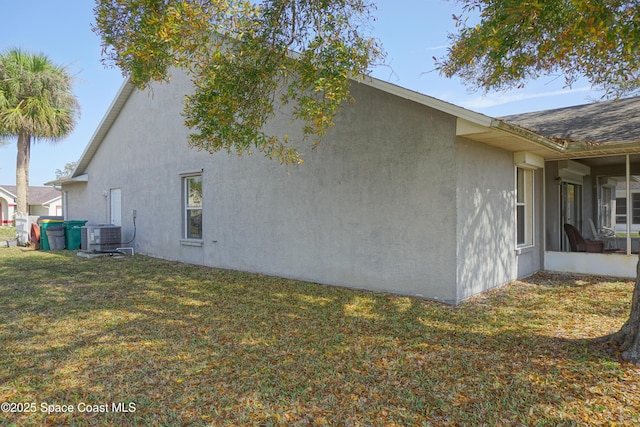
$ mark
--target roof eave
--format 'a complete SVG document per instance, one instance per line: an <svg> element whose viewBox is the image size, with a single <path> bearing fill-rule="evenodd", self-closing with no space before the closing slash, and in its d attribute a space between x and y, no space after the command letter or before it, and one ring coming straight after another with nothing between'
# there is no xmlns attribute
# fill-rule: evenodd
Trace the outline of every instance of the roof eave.
<svg viewBox="0 0 640 427"><path fill-rule="evenodd" d="M18 197L14 194L9 191L5 188L4 187L0 187L1 190L7 194L13 197L14 198Z"/></svg>
<svg viewBox="0 0 640 427"><path fill-rule="evenodd" d="M567 152L568 144L565 142L561 143L521 127L509 123L499 119L493 119L490 127L492 127L529 140L543 147L559 153Z"/></svg>
<svg viewBox="0 0 640 427"><path fill-rule="evenodd" d="M589 143L582 141L571 141L567 146L567 150L559 155L556 159L567 159L586 158L606 156L632 154L636 154L640 153L640 141L628 142L612 142L600 144Z"/></svg>
<svg viewBox="0 0 640 427"><path fill-rule="evenodd" d="M79 183L84 182L88 182L88 174L85 174L73 177L68 177L60 179L53 180L45 183L44 185L49 186L59 186L69 184Z"/></svg>
<svg viewBox="0 0 640 427"><path fill-rule="evenodd" d="M43 206L47 206L50 205L54 202L60 199L61 199L62 195L60 195L40 204Z"/></svg>

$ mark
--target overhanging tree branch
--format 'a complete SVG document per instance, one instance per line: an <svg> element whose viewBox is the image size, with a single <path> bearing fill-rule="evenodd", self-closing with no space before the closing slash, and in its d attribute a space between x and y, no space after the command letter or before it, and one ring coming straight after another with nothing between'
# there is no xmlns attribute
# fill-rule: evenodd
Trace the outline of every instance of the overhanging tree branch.
<svg viewBox="0 0 640 427"><path fill-rule="evenodd" d="M145 87L152 81L167 80L172 66L188 70L194 85L194 93L187 95L184 111L185 123L192 131L189 142L192 146L212 153L223 149L240 153L250 152L252 147L283 163L301 163L302 159L299 146L305 140L319 141L333 123L332 118L349 98L350 77L369 73L371 65L382 58L382 52L377 42L364 32L372 18L373 5L365 0L266 0L257 5L247 1L163 0L98 0L95 10L96 20L95 31L102 37L106 64L120 67L136 86ZM300 127L300 137L296 139L264 133L264 126L282 104L289 104ZM291 48L298 52L293 59Z"/></svg>

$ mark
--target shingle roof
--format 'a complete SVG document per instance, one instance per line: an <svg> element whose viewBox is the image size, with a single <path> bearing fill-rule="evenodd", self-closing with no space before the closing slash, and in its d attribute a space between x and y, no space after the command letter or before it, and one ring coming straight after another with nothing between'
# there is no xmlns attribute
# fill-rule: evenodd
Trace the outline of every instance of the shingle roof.
<svg viewBox="0 0 640 427"><path fill-rule="evenodd" d="M616 100L595 102L588 104L570 107L505 116L500 119L533 131L546 137L599 143L622 142L635 142L640 141L640 96Z"/></svg>
<svg viewBox="0 0 640 427"><path fill-rule="evenodd" d="M61 196L61 192L53 187L35 186L29 186L29 205L41 205ZM0 187L11 194L16 195L17 191L16 186L6 185L0 185Z"/></svg>

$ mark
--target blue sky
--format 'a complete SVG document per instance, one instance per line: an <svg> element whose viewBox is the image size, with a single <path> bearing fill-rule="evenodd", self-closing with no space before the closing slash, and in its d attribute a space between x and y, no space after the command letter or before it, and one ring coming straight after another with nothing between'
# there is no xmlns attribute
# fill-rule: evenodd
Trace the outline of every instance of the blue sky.
<svg viewBox="0 0 640 427"><path fill-rule="evenodd" d="M55 170L63 168L65 164L78 159L107 110L124 79L118 69L107 69L102 65L100 40L91 30L93 2L88 0L30 0L26 1L0 0L0 9L4 18L0 30L0 50L16 47L29 51L46 53L55 63L66 66L75 78L74 91L81 105L81 115L73 134L54 145L47 142L38 142L33 146L30 167L30 185L40 185L55 178ZM472 93L457 79L446 79L434 71L433 56L440 57L446 53L447 34L455 30L452 14L460 11L456 1L436 0L379 0L372 34L380 39L387 53L387 65L376 68L373 76L493 117L523 112L555 108L586 103L600 97L599 93L591 91L588 84L579 82L571 90L563 88L563 77L550 78L530 83L526 88L503 93L490 94ZM0 146L0 184L10 185L15 183L16 148L13 141L8 145Z"/></svg>

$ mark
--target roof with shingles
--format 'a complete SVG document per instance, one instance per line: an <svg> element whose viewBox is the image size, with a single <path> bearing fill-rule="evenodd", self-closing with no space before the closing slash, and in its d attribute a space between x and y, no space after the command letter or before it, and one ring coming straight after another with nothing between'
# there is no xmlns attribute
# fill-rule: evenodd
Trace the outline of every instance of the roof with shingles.
<svg viewBox="0 0 640 427"><path fill-rule="evenodd" d="M29 186L29 205L41 205L46 203L58 197L61 197L61 191L56 189L52 187L38 186ZM0 189L2 189L14 196L16 196L17 192L16 186L6 185L0 185Z"/></svg>
<svg viewBox="0 0 640 427"><path fill-rule="evenodd" d="M587 104L569 107L505 116L500 119L527 129L549 138L571 141L581 141L600 144L611 143L628 143L640 141L640 96L628 98L595 102Z"/></svg>

